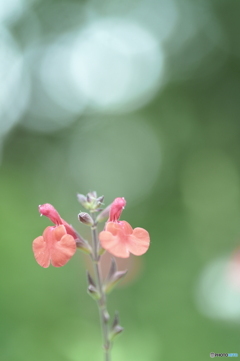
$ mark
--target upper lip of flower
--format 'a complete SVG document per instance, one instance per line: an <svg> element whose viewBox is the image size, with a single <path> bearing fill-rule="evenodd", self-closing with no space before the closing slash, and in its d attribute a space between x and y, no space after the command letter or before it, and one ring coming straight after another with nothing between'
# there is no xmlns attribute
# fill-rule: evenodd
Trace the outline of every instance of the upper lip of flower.
<svg viewBox="0 0 240 361"><path fill-rule="evenodd" d="M115 199L111 205L110 210L109 217L109 221L112 222L117 222L121 215L123 209L124 209L126 205L126 201L123 197L119 197Z"/></svg>

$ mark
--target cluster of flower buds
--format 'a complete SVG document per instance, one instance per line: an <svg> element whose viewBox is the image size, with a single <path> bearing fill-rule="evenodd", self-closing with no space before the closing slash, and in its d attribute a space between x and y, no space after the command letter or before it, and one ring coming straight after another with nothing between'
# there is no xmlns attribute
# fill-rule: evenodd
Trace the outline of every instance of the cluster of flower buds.
<svg viewBox="0 0 240 361"><path fill-rule="evenodd" d="M86 196L82 194L77 194L77 198L79 202L85 209L90 211L91 213L93 212L97 212L102 211L102 207L104 199L104 196L102 196L98 197L96 192L94 190L93 192L89 192Z"/></svg>
<svg viewBox="0 0 240 361"><path fill-rule="evenodd" d="M78 216L80 222L88 226L93 226L93 225L104 221L109 218L110 211L111 207L111 204L104 208L103 207L104 196L102 196L98 197L96 192L94 190L93 192L89 192L86 196L82 194L77 194L77 198L80 204L87 210L91 213L99 212L94 223L93 219L90 214L89 214L85 212L80 212Z"/></svg>

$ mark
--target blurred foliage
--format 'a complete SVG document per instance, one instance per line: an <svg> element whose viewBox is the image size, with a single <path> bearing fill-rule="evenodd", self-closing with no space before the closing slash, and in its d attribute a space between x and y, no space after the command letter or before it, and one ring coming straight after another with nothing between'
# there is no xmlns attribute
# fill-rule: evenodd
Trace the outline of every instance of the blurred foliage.
<svg viewBox="0 0 240 361"><path fill-rule="evenodd" d="M119 310L121 323L126 330L113 347L113 361L134 360L142 361L177 360L204 360L213 352L239 352L239 330L240 310L232 311L235 304L240 301L240 289L225 301L221 294L206 294L207 286L213 290L221 275L208 275L208 266L223 258L227 268L239 244L240 189L239 56L239 2L225 0L196 2L159 0L122 2L17 0L6 2L2 0L0 4L0 148L1 164L0 173L1 271L2 277L1 288L0 359L4 361L60 361L101 361L101 337L95 305L86 293L85 261L79 252L64 268L41 269L34 260L30 244L50 222L38 216L37 204L52 203L64 218L88 238L87 229L77 223L77 214L81 209L76 200L76 192L85 193L94 189L105 196L107 206L116 196L124 196L128 201L122 217L135 227L140 226L149 230L152 242L148 253L133 263L133 276L109 296L110 311ZM233 287L223 268L223 277L228 288L221 289L225 294Z"/></svg>

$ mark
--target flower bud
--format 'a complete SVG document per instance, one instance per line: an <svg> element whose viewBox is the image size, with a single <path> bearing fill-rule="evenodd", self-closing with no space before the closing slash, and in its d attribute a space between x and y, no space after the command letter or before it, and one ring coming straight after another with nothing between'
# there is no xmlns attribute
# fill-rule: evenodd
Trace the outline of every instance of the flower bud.
<svg viewBox="0 0 240 361"><path fill-rule="evenodd" d="M87 196L88 196L94 199L95 198L97 198L97 192L96 191L92 191L90 192L89 192Z"/></svg>
<svg viewBox="0 0 240 361"><path fill-rule="evenodd" d="M101 207L104 199L104 196L97 197L97 193L95 191L91 191L93 192L90 192L85 196L81 194L78 194L77 196L78 200L83 207L91 212L98 212L102 209L98 208Z"/></svg>
<svg viewBox="0 0 240 361"><path fill-rule="evenodd" d="M104 196L101 196L96 199L98 206L99 207L103 204L104 198Z"/></svg>
<svg viewBox="0 0 240 361"><path fill-rule="evenodd" d="M80 213L79 213L78 217L80 222L81 222L86 225L91 226L95 223L94 222L92 218L88 213L82 212Z"/></svg>
<svg viewBox="0 0 240 361"><path fill-rule="evenodd" d="M109 218L109 214L111 206L112 205L108 205L105 209L104 208L98 216L97 215L96 222L102 222L108 218Z"/></svg>
<svg viewBox="0 0 240 361"><path fill-rule="evenodd" d="M91 193L89 193L86 195L87 203L90 204L91 202L93 197L92 197Z"/></svg>
<svg viewBox="0 0 240 361"><path fill-rule="evenodd" d="M82 194L77 194L77 198L80 204L85 208L87 203L87 199L86 196L85 196Z"/></svg>

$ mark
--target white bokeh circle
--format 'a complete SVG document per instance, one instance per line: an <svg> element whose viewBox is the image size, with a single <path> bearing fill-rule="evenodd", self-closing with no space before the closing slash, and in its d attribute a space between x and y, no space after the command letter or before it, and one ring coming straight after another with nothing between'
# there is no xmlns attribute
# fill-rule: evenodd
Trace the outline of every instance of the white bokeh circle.
<svg viewBox="0 0 240 361"><path fill-rule="evenodd" d="M0 136L4 136L20 119L27 106L29 97L29 77L24 66L24 58L11 34L5 28L0 28Z"/></svg>
<svg viewBox="0 0 240 361"><path fill-rule="evenodd" d="M76 40L73 48L71 66L72 76L80 92L84 94L89 100L92 107L97 109L121 111L138 108L147 103L153 96L160 86L163 73L164 54L162 48L154 35L141 25L132 20L121 18L106 18L92 23L84 29Z"/></svg>

